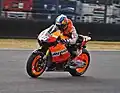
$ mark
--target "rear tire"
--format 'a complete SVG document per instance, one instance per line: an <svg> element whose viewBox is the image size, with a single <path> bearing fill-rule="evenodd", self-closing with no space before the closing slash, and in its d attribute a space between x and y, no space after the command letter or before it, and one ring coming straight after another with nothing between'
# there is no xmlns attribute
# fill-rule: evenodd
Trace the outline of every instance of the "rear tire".
<svg viewBox="0 0 120 93"><path fill-rule="evenodd" d="M90 63L90 55L89 52L86 49L83 48L82 53L81 55L83 55L85 58L83 58L83 61L86 61L87 63L86 66L83 68L81 70L79 67L78 69L69 69L69 72L72 76L80 76L83 75L86 71L87 70ZM86 59L85 59L86 58Z"/></svg>
<svg viewBox="0 0 120 93"><path fill-rule="evenodd" d="M46 65L45 61L44 61L40 58L42 58L42 55L39 53L32 53L27 62L26 68L27 72L28 75L33 78L37 78L39 76L45 71ZM39 66L43 64L44 64L43 66ZM40 62L40 60L41 60L41 61Z"/></svg>

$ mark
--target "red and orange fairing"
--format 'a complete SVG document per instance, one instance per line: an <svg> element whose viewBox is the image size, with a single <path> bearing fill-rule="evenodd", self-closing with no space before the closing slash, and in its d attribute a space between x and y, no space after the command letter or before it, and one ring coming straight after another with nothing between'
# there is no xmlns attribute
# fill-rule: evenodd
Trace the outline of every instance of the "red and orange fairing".
<svg viewBox="0 0 120 93"><path fill-rule="evenodd" d="M58 63L66 61L68 58L69 60L70 54L67 49L65 45L61 43L59 43L55 46L53 46L49 48L50 51L52 55L52 62L57 62ZM65 39L66 37L63 36L59 30L55 32L52 34L52 36L57 38L59 35L61 39Z"/></svg>
<svg viewBox="0 0 120 93"><path fill-rule="evenodd" d="M66 61L70 56L70 54L64 44L60 43L59 43L55 46L53 46L49 48L51 52L52 56L52 62L57 62L58 63Z"/></svg>

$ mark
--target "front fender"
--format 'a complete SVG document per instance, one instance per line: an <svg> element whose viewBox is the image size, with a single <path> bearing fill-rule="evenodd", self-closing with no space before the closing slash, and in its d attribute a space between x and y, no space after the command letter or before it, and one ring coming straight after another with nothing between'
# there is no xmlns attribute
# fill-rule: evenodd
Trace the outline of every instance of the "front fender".
<svg viewBox="0 0 120 93"><path fill-rule="evenodd" d="M49 53L49 50L45 51L44 52L44 48L43 50L41 46L39 49L35 49L32 53L33 54L40 54L42 56L47 57Z"/></svg>
<svg viewBox="0 0 120 93"><path fill-rule="evenodd" d="M41 55L43 58L44 56L45 55L41 49L34 49L36 50L32 51L32 55Z"/></svg>
<svg viewBox="0 0 120 93"><path fill-rule="evenodd" d="M32 51L33 54L37 54L41 53L40 49L36 49Z"/></svg>
<svg viewBox="0 0 120 93"><path fill-rule="evenodd" d="M32 51L33 54L41 54L42 53L43 55L42 47L43 46L39 47L39 48Z"/></svg>

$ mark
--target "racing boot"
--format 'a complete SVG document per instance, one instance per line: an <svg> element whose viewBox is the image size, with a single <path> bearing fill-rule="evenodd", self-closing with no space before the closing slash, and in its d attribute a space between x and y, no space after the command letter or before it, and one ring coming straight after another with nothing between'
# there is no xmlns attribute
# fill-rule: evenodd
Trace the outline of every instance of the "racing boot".
<svg viewBox="0 0 120 93"><path fill-rule="evenodd" d="M86 63L85 62L81 60L82 61L78 60L73 60L72 62L71 60L69 67L72 69L82 68L86 66Z"/></svg>

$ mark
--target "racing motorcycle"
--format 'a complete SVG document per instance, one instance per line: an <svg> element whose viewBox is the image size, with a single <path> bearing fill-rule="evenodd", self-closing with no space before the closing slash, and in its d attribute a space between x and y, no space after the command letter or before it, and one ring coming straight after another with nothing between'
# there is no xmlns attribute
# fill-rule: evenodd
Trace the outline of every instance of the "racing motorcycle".
<svg viewBox="0 0 120 93"><path fill-rule="evenodd" d="M39 48L36 49L32 52L27 61L26 68L27 72L30 77L35 78L39 77L45 70L46 72L47 65L50 60L54 65L53 64L54 69L51 71L67 71L73 76L80 76L84 74L88 67L90 62L90 55L86 48L86 43L91 39L88 35L84 40L80 35L75 45L71 47L71 50L73 50L73 54L72 52L71 54L67 48L68 47L70 47L69 44L66 44L60 40L68 38L64 36L63 36L59 30L58 31L54 31L55 26L53 25L48 28L42 31L38 36L38 42ZM84 65L80 66L82 67L73 66L72 63L75 62L79 62L83 63L84 61ZM75 54L74 52L75 49Z"/></svg>

